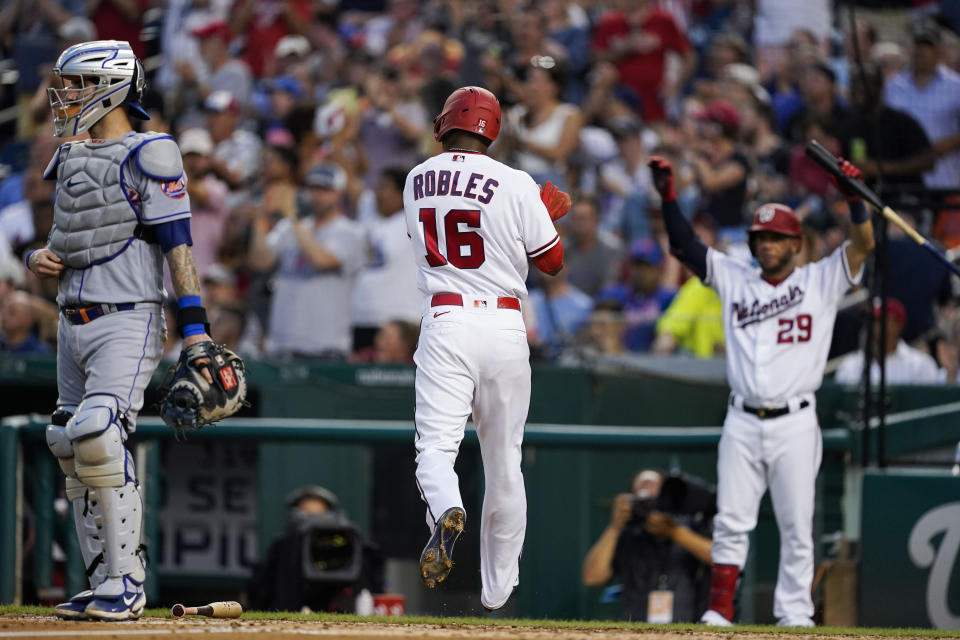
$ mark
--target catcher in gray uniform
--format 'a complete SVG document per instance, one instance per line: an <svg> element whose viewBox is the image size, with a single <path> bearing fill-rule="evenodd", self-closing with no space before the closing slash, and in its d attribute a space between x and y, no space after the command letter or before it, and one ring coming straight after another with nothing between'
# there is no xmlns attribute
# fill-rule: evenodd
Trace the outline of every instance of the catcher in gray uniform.
<svg viewBox="0 0 960 640"><path fill-rule="evenodd" d="M164 333L162 261L166 258L180 307L177 322L186 354L202 349L209 357L191 359L191 366L201 365L202 378L212 387L243 383L242 363L211 367L212 350L195 267L191 254L190 207L179 149L170 135L134 132L128 117L149 118L139 103L144 89L143 67L126 41L96 41L74 45L62 53L53 69L59 85L48 90L57 136L74 136L89 130L92 139L60 145L44 176L57 182L54 223L47 245L26 255L27 267L40 278L58 278L58 302L61 312L58 334L58 401L46 439L66 476L66 489L91 587L55 608L56 616L73 619L129 620L139 618L146 602L143 586L146 566L141 551L142 503L131 455L125 445L143 403L144 391L161 356Z"/></svg>

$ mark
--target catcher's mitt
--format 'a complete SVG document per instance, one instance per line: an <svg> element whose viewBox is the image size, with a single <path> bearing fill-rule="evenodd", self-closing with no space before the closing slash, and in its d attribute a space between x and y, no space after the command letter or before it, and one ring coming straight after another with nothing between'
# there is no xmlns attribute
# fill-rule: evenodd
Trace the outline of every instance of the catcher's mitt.
<svg viewBox="0 0 960 640"><path fill-rule="evenodd" d="M247 389L244 364L240 357L228 348L210 341L194 344L184 349L177 364L171 366L166 375L164 384L161 388L160 414L166 424L180 434L226 418L236 413L245 402ZM213 380L212 386L203 375L204 369L208 370Z"/></svg>

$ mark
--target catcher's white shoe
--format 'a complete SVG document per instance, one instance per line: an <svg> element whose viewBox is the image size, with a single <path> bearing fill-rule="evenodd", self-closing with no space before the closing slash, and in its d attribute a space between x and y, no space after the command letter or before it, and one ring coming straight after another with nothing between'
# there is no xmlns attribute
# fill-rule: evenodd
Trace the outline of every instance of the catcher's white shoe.
<svg viewBox="0 0 960 640"><path fill-rule="evenodd" d="M707 610L700 619L700 623L703 624L713 626L733 626L733 623L718 612L713 610Z"/></svg>
<svg viewBox="0 0 960 640"><path fill-rule="evenodd" d="M809 617L804 616L792 617L779 618L776 626L783 627L814 627L815 625L814 621Z"/></svg>
<svg viewBox="0 0 960 640"><path fill-rule="evenodd" d="M113 621L134 620L140 617L145 607L146 599L142 583L138 582L128 574L117 578L109 578L94 591L94 599L87 605L85 613L88 618L99 620Z"/></svg>
<svg viewBox="0 0 960 640"><path fill-rule="evenodd" d="M93 590L85 590L75 595L68 601L57 605L54 609L54 614L59 618L67 620L83 620L88 619L85 610L88 605L94 598L94 594Z"/></svg>

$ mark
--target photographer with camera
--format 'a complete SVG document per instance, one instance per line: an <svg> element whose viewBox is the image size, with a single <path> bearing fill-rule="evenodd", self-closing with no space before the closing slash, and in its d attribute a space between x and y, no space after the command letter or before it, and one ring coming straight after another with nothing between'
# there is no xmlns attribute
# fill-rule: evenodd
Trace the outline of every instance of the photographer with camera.
<svg viewBox="0 0 960 640"><path fill-rule="evenodd" d="M656 470L646 469L634 476L630 493L618 494L614 500L610 522L600 537L587 553L582 569L582 582L589 587L602 585L615 576L622 586L623 617L628 620L662 623L698 621L706 607L710 583L712 518L716 510L714 490L696 479L679 475L665 476Z"/></svg>
<svg viewBox="0 0 960 640"><path fill-rule="evenodd" d="M383 591L384 562L378 548L364 537L343 511L335 494L325 488L317 486L304 486L291 493L287 499L288 513L286 525L282 534L272 542L266 555L255 567L247 588L247 606L252 609L267 610L298 611L305 607L313 611L354 613L356 595L365 589L376 594Z"/></svg>

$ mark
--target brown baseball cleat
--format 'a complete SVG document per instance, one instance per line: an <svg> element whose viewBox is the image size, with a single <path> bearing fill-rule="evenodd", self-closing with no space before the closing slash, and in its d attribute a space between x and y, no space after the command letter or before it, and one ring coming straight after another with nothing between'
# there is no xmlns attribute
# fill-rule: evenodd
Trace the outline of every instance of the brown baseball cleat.
<svg viewBox="0 0 960 640"><path fill-rule="evenodd" d="M437 521L433 534L421 555L420 563L422 580L428 588L433 588L446 579L452 568L452 553L454 545L464 528L465 511L458 507L452 507L444 512Z"/></svg>

